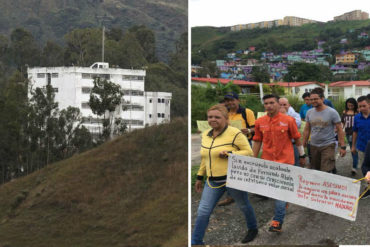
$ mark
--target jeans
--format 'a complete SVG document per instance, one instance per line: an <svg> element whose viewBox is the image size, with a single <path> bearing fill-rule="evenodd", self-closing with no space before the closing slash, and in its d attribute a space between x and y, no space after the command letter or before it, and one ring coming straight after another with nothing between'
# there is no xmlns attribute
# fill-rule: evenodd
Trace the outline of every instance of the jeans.
<svg viewBox="0 0 370 247"><path fill-rule="evenodd" d="M238 190L230 188L224 187L219 188L215 189L209 187L206 181L202 194L201 200L198 207L197 216L192 236L191 245L203 245L203 238L205 234L206 229L208 225L210 216L214 208L221 197L224 193L226 191L232 196L243 213L246 220L246 224L248 229L257 229L257 222L254 210L248 199L248 192ZM212 186L217 187L219 184L209 181Z"/></svg>
<svg viewBox="0 0 370 247"><path fill-rule="evenodd" d="M286 203L285 201L275 200L275 214L273 218L273 220L279 221L281 224L283 223L286 212Z"/></svg>
<svg viewBox="0 0 370 247"><path fill-rule="evenodd" d="M351 151L353 162L353 168L356 169L357 169L358 165L358 155L357 151L354 155ZM351 150L352 146L352 135L346 135L346 138L349 144Z"/></svg>
<svg viewBox="0 0 370 247"><path fill-rule="evenodd" d="M294 166L300 166L299 161L299 152L297 147L295 143L293 143L294 155L294 161L295 159L294 164Z"/></svg>

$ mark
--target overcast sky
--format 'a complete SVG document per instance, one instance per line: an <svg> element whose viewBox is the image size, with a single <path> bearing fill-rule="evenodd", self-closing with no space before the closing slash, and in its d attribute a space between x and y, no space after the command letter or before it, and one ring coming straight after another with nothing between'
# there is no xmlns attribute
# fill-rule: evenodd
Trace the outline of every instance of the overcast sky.
<svg viewBox="0 0 370 247"><path fill-rule="evenodd" d="M344 13L359 9L368 13L370 12L370 0L252 0L189 0L190 5L189 20L190 26L213 26L217 27L266 21L282 19L286 16L295 16L325 22L332 20L334 16L340 15Z"/></svg>

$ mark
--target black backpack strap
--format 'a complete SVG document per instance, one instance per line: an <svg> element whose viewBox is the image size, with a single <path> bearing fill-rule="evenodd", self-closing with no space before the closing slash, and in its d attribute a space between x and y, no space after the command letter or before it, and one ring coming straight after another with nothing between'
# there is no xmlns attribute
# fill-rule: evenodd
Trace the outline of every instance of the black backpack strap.
<svg viewBox="0 0 370 247"><path fill-rule="evenodd" d="M248 124L246 112L246 108L242 108L240 109L241 111L242 116L245 121L247 129L248 128L250 128L250 125Z"/></svg>

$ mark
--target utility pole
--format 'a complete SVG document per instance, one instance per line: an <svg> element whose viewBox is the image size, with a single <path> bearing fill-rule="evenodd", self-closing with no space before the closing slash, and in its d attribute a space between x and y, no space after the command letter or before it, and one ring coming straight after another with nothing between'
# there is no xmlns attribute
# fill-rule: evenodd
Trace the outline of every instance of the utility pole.
<svg viewBox="0 0 370 247"><path fill-rule="evenodd" d="M102 62L104 62L104 52L105 36L105 29L104 22L106 22L106 23L112 20L109 17L105 16L96 16L96 18L98 22L100 21L101 26L102 24Z"/></svg>
<svg viewBox="0 0 370 247"><path fill-rule="evenodd" d="M102 62L104 62L104 49L105 35L105 27L103 24L102 33Z"/></svg>

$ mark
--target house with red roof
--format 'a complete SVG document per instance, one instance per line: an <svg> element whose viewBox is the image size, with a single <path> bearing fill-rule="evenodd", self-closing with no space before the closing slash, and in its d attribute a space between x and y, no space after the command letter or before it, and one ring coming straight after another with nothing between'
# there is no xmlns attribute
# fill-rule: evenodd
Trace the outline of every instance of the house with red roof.
<svg viewBox="0 0 370 247"><path fill-rule="evenodd" d="M279 82L274 84L281 86L285 88L285 92L288 96L288 94L296 95L299 97L300 97L306 92L311 92L314 88L319 87L323 87L324 85L320 83L316 82Z"/></svg>
<svg viewBox="0 0 370 247"><path fill-rule="evenodd" d="M334 97L332 98L338 97L342 97L346 99L352 97L356 98L356 99L360 96L369 94L370 92L370 80L366 80L368 81L341 81L330 83L328 89L329 93L328 95Z"/></svg>
<svg viewBox="0 0 370 247"><path fill-rule="evenodd" d="M242 93L259 93L258 84L260 83L256 82L253 82L242 80L227 79L219 78L200 78L192 77L191 80L192 85L206 86L208 82L209 83L213 86L214 86L220 82L220 83L225 85L231 81L232 81L234 85L238 85L241 89Z"/></svg>

